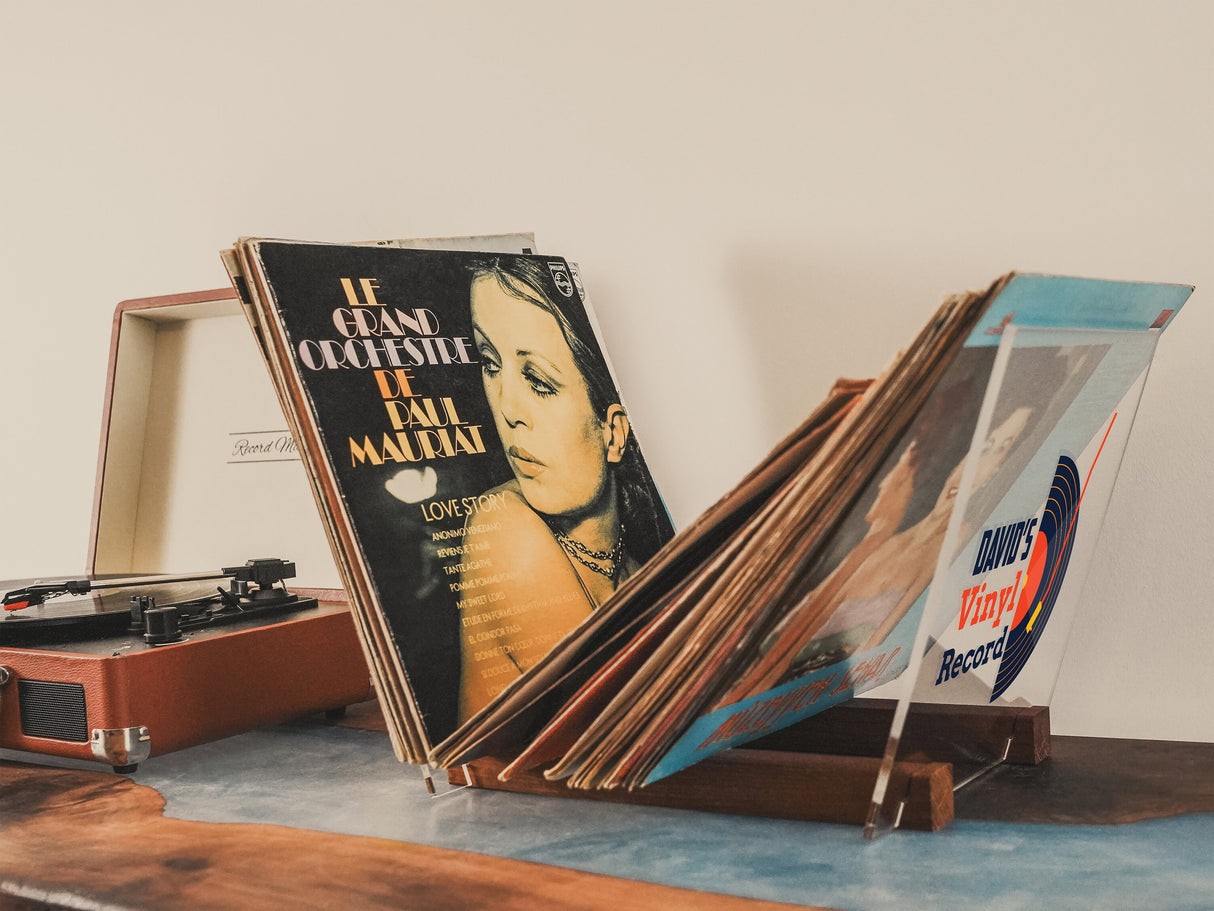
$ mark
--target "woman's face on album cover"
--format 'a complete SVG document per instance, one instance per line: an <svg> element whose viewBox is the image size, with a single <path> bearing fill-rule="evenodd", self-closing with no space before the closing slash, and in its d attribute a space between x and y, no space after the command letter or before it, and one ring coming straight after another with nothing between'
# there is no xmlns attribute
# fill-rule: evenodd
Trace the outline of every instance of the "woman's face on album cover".
<svg viewBox="0 0 1214 911"><path fill-rule="evenodd" d="M1026 427L1032 409L1026 406L1014 410L999 426L992 429L984 442L983 448L980 454L973 489L978 491L993 477L1002 465L1014 444Z"/></svg>
<svg viewBox="0 0 1214 911"><path fill-rule="evenodd" d="M575 363L572 352L555 318L541 307L508 294L494 278L485 276L475 279L470 293L475 342L481 359L484 388L508 461L527 501L536 511L550 515L567 515L593 508L607 489L606 427L593 410L585 381Z"/></svg>

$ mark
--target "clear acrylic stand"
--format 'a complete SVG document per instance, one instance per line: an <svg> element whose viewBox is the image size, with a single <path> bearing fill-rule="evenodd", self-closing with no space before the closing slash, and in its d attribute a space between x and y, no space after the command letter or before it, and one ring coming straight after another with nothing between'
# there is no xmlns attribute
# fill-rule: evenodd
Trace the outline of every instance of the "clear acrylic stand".
<svg viewBox="0 0 1214 911"><path fill-rule="evenodd" d="M436 778L435 774L436 768L424 763L415 765L420 771L424 786L430 798L438 798L445 797L466 789L470 786L468 775L465 767L460 767L466 783L458 783L452 775L440 769L440 775Z"/></svg>
<svg viewBox="0 0 1214 911"><path fill-rule="evenodd" d="M1160 331L1017 328L1009 324L1000 341L932 581L926 593L908 667L897 680L871 695L896 696L893 718L864 829L865 838L874 839L898 827L907 795L896 793L894 762L929 760L954 764L954 792L1008 761L1039 761L1048 750L1048 715L1038 710L1049 705L1095 546Z"/></svg>

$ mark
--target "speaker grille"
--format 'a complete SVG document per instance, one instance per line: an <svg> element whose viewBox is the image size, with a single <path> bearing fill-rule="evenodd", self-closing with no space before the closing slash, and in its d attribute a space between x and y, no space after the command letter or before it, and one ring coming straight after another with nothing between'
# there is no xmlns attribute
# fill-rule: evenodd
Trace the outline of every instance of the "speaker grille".
<svg viewBox="0 0 1214 911"><path fill-rule="evenodd" d="M87 742L89 738L86 714L84 688L81 684L25 680L18 680L21 728L24 736L37 737L76 742Z"/></svg>

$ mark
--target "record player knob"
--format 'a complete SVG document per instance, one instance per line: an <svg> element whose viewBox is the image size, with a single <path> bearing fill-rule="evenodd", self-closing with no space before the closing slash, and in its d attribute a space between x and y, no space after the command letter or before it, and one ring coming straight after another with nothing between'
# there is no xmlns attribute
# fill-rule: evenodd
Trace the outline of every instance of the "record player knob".
<svg viewBox="0 0 1214 911"><path fill-rule="evenodd" d="M178 642L184 639L179 627L179 612L174 606L154 607L144 611L144 640L150 645L160 645Z"/></svg>

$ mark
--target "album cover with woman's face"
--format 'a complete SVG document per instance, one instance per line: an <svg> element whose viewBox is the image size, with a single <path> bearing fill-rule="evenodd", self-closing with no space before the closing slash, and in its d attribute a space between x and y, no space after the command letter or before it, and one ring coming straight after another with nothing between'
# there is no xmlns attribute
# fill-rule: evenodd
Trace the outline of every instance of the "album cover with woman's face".
<svg viewBox="0 0 1214 911"><path fill-rule="evenodd" d="M259 241L256 245L256 267L304 395L301 421L314 427L344 516L354 534L359 555L343 555L351 567L364 566L377 608L386 620L431 744L441 740L521 675L608 597L673 535L673 528L645 462L624 402L604 354L575 269L558 257Z"/></svg>

